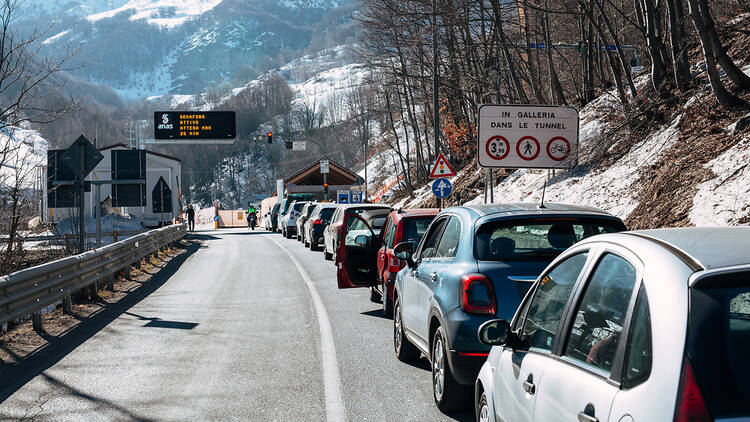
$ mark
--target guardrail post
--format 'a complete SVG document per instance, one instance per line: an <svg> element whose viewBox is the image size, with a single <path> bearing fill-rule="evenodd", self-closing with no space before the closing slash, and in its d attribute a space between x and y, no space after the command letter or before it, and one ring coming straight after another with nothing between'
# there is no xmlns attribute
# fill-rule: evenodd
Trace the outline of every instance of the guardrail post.
<svg viewBox="0 0 750 422"><path fill-rule="evenodd" d="M90 300L95 300L98 296L98 283L99 282L95 281L89 286L89 292Z"/></svg>
<svg viewBox="0 0 750 422"><path fill-rule="evenodd" d="M43 330L42 318L40 310L35 312L33 312L31 316L32 320L32 324L34 331L38 332L42 332Z"/></svg>
<svg viewBox="0 0 750 422"><path fill-rule="evenodd" d="M115 290L114 286L114 282L115 276L113 273L112 275L110 275L106 278L107 288L109 291L113 291Z"/></svg>
<svg viewBox="0 0 750 422"><path fill-rule="evenodd" d="M62 310L64 314L72 314L72 299L70 294L68 294L63 297L62 302Z"/></svg>
<svg viewBox="0 0 750 422"><path fill-rule="evenodd" d="M125 267L123 271L124 278L127 280L131 280L131 268L129 265Z"/></svg>
<svg viewBox="0 0 750 422"><path fill-rule="evenodd" d="M143 259L142 258L138 260L134 265L137 270L141 270L142 263Z"/></svg>

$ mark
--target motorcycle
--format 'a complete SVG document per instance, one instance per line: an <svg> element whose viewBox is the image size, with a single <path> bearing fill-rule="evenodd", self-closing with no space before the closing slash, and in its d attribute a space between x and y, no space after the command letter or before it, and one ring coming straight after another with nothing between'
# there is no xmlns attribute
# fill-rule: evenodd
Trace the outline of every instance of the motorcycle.
<svg viewBox="0 0 750 422"><path fill-rule="evenodd" d="M254 230L257 224L257 215L254 213L252 213L248 215L248 227Z"/></svg>

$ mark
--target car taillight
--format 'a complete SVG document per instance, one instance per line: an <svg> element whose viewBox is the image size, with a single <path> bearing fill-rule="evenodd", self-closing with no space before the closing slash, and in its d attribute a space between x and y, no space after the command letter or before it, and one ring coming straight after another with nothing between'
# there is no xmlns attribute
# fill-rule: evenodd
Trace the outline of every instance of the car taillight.
<svg viewBox="0 0 750 422"><path fill-rule="evenodd" d="M389 259L389 272L394 273L398 272L402 267L403 269L403 262L398 258L390 254Z"/></svg>
<svg viewBox="0 0 750 422"><path fill-rule="evenodd" d="M680 381L680 385L675 410L674 422L713 422L713 419L709 413L689 359L685 355Z"/></svg>
<svg viewBox="0 0 750 422"><path fill-rule="evenodd" d="M313 221L313 225L320 225L322 224L322 220L320 219L316 219Z"/></svg>
<svg viewBox="0 0 750 422"><path fill-rule="evenodd" d="M467 274L462 277L461 283L460 304L462 309L467 313L487 315L494 315L497 310L494 288L491 280L482 274Z"/></svg>

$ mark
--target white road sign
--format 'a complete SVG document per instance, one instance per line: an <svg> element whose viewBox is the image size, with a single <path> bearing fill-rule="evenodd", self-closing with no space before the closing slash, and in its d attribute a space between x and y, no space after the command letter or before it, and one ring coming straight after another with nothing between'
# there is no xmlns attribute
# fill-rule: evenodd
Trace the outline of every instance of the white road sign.
<svg viewBox="0 0 750 422"><path fill-rule="evenodd" d="M329 173L329 160L327 159L321 159L320 162L320 170L321 174L325 174Z"/></svg>
<svg viewBox="0 0 750 422"><path fill-rule="evenodd" d="M305 151L306 149L306 141L293 141L293 151Z"/></svg>
<svg viewBox="0 0 750 422"><path fill-rule="evenodd" d="M282 179L277 179L276 183L277 187L277 196L278 198L282 198L284 195L284 180Z"/></svg>
<svg viewBox="0 0 750 422"><path fill-rule="evenodd" d="M561 106L527 105L480 105L479 110L478 161L481 167L516 168L547 168L556 169L569 168L575 164L578 146L578 110L573 107Z"/></svg>

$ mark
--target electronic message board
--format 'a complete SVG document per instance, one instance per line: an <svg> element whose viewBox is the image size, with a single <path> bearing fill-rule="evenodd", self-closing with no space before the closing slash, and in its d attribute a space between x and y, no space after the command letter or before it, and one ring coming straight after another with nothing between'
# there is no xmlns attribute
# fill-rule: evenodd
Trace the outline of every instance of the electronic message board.
<svg viewBox="0 0 750 422"><path fill-rule="evenodd" d="M164 111L154 113L154 131L155 139L168 140L211 140L234 139L236 135L236 117L234 111Z"/></svg>

